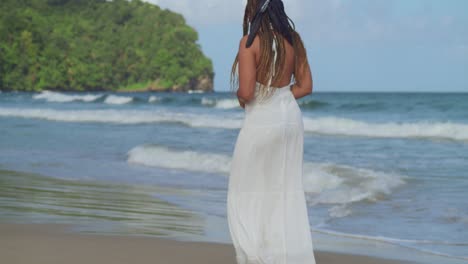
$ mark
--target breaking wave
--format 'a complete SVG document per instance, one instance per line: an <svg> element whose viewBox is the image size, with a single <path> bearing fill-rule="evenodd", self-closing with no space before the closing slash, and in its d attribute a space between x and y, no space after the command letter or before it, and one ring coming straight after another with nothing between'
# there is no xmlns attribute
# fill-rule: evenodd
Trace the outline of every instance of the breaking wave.
<svg viewBox="0 0 468 264"><path fill-rule="evenodd" d="M303 179L304 183L304 189L308 195L309 202L313 204L326 204L335 205L329 211L330 217L344 217L352 212L347 206L348 204L361 201L367 201L374 202L385 199L396 188L405 184L404 177L396 174L387 173L360 168L356 168L349 166L330 163L319 163L305 162ZM181 150L155 145L141 145L129 150L127 162L152 167L204 172L228 175L231 162L231 157L226 155L211 153L206 153L189 150Z"/></svg>
<svg viewBox="0 0 468 264"><path fill-rule="evenodd" d="M130 103L133 101L133 97L121 96L111 95L109 95L105 98L104 103L109 104L119 105L124 104Z"/></svg>
<svg viewBox="0 0 468 264"><path fill-rule="evenodd" d="M68 94L56 92L45 90L38 94L33 94L33 99L40 100L44 100L48 102L62 102L60 103L78 101L87 102L91 102L96 100L102 97L104 95L100 94L82 94L78 95Z"/></svg>
<svg viewBox="0 0 468 264"><path fill-rule="evenodd" d="M233 99L221 99L207 98L203 97L201 100L201 104L205 106L209 106L217 108L226 109L240 108L238 101L239 100Z"/></svg>
<svg viewBox="0 0 468 264"><path fill-rule="evenodd" d="M468 141L468 124L464 124L448 122L432 122L422 121L415 123L398 123L394 122L378 123L373 123L343 118L335 117L305 118L304 119L304 128L306 132L331 135L358 136L368 137L397 138L435 138Z"/></svg>
<svg viewBox="0 0 468 264"><path fill-rule="evenodd" d="M119 124L133 124L156 123L179 123L187 126L196 127L222 128L229 129L239 128L241 124L242 120L225 118L221 116L217 117L211 115L207 115L180 113L162 111L128 110L105 109L97 110L66 110L44 109L38 108L34 109L12 108L0 108L0 116L9 117L16 117L42 119L51 121L70 122L112 123Z"/></svg>
<svg viewBox="0 0 468 264"><path fill-rule="evenodd" d="M206 114L179 113L164 111L103 109L97 110L60 110L40 108L0 108L0 116L12 117L33 118L65 122L89 122L108 123L129 124L166 122L179 123L189 126L198 127L233 129L239 129L242 124L242 116L230 114L229 116ZM468 124L448 122L429 122L423 121L412 123L398 123L394 122L378 123L372 123L350 119L335 117L320 117L314 118L304 117L304 132L309 133L331 135L353 136L383 138L415 138L438 139L446 139L460 141L468 141ZM128 102L129 98L119 99L114 99L121 103Z"/></svg>

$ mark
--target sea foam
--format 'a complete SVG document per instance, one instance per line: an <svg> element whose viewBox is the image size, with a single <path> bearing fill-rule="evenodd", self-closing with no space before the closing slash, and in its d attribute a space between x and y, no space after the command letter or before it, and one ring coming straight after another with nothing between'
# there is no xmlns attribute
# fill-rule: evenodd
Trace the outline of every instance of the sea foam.
<svg viewBox="0 0 468 264"><path fill-rule="evenodd" d="M138 146L132 149L128 153L128 162L138 164L149 166L192 171L198 171L212 173L218 173L227 174L230 166L231 159L227 156L209 153L201 153L188 150L174 150L166 147L149 145L144 145L142 146Z"/></svg>
<svg viewBox="0 0 468 264"><path fill-rule="evenodd" d="M110 123L127 125L134 124L157 123L176 123L194 127L220 128L231 129L239 128L241 124L241 119L231 119L221 116L217 117L210 115L193 114L172 112L153 110L149 111L145 110L120 110L112 109L90 110L60 110L40 108L4 108L0 107L0 116L30 118L41 119L53 121L68 122Z"/></svg>
<svg viewBox="0 0 468 264"><path fill-rule="evenodd" d="M38 94L33 94L33 99L40 100L44 100L48 102L60 102L62 103L76 101L90 102L94 101L103 96L102 94L94 95L90 94L78 95L73 95L56 92L45 90Z"/></svg>
<svg viewBox="0 0 468 264"><path fill-rule="evenodd" d="M352 212L345 206L353 202L366 201L375 202L382 199L391 194L394 189L405 184L404 176L367 169L353 167L345 165L339 165L331 163L321 163L305 162L303 179L305 192L309 195L308 198L309 203L316 204L325 204L336 205L330 209L329 213L331 217L344 217ZM131 149L128 153L128 162L134 164L138 164L147 166L190 171L196 171L220 174L227 176L231 165L231 157L227 155L212 153L206 153L189 150L179 150L157 145L142 145Z"/></svg>
<svg viewBox="0 0 468 264"><path fill-rule="evenodd" d="M242 122L242 115L236 114L223 115L183 113L151 110L120 110L112 109L90 110L59 110L43 108L4 108L0 107L0 116L5 116L42 119L65 122L88 122L109 123L128 124L151 123L169 122L182 124L187 126L213 128L236 129L241 128ZM404 138L427 139L445 139L459 141L468 141L468 124L449 122L432 122L422 121L411 123L398 123L394 122L376 123L372 123L351 119L335 117L319 117L313 118L307 117L303 117L304 123L304 132L312 134L337 135L340 136L354 136L376 138ZM128 102L132 98L120 99L115 100L121 103Z"/></svg>
<svg viewBox="0 0 468 264"><path fill-rule="evenodd" d="M151 103L159 102L161 101L161 97L154 96L150 96L148 99L148 102Z"/></svg>
<svg viewBox="0 0 468 264"><path fill-rule="evenodd" d="M370 201L377 201L383 199L395 189L405 183L404 177L395 173L381 172L363 168L357 168L346 165L340 165L332 163L318 163L304 162L304 189L311 194L318 194L309 201L315 204L343 204L365 200ZM334 208L335 212L341 211L345 208Z"/></svg>
<svg viewBox="0 0 468 264"><path fill-rule="evenodd" d="M449 122L435 122L421 121L413 123L399 123L395 122L375 123L370 123L362 121L336 117L328 117L310 118L304 117L304 131L312 133L341 135L350 136L377 137L400 138L435 138L457 140L464 141L468 141L468 124L464 124Z"/></svg>
<svg viewBox="0 0 468 264"><path fill-rule="evenodd" d="M131 97L121 96L109 95L105 98L104 103L108 104L112 104L117 105L125 104L129 103L133 101L133 98Z"/></svg>
<svg viewBox="0 0 468 264"><path fill-rule="evenodd" d="M201 104L205 106L209 106L222 109L232 109L240 107L237 99L221 99L209 98L203 97L201 101Z"/></svg>

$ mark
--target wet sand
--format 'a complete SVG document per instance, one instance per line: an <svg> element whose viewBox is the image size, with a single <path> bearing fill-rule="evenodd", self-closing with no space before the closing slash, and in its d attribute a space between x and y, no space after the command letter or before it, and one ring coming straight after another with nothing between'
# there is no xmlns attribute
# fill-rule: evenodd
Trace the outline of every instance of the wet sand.
<svg viewBox="0 0 468 264"><path fill-rule="evenodd" d="M1 223L0 228L0 263L30 264L81 264L85 263L90 264L141 264L145 263L160 264L219 264L235 264L235 253L231 244L179 241L153 237L111 235L87 234L67 231L67 225L45 224L21 224ZM315 251L317 264L403 264L403 262L357 255Z"/></svg>

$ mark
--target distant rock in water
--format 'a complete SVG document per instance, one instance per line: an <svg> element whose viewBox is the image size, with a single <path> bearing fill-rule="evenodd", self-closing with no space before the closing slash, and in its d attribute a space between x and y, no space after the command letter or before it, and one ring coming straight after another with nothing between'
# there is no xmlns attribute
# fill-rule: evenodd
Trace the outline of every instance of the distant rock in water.
<svg viewBox="0 0 468 264"><path fill-rule="evenodd" d="M184 91L196 90L207 92L213 91L213 82L214 74L212 61L204 55L198 42L198 33L188 25L182 15L163 9L156 5L137 0L116 0L112 1L98 0L55 0L33 1L2 0L0 11L0 90L11 91Z"/></svg>

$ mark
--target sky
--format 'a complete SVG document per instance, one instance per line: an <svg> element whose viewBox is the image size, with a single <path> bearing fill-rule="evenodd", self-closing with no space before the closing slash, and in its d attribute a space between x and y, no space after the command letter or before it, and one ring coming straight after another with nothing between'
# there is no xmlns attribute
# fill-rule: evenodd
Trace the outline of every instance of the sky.
<svg viewBox="0 0 468 264"><path fill-rule="evenodd" d="M283 0L287 14L294 22L304 41L312 71L315 92L345 91L402 92L468 92L468 1L464 0ZM215 73L215 91L228 91L231 66L237 52L239 41L242 36L242 22L246 0L146 0L150 2L184 15L188 24L199 32L199 42L205 54L213 60Z"/></svg>

